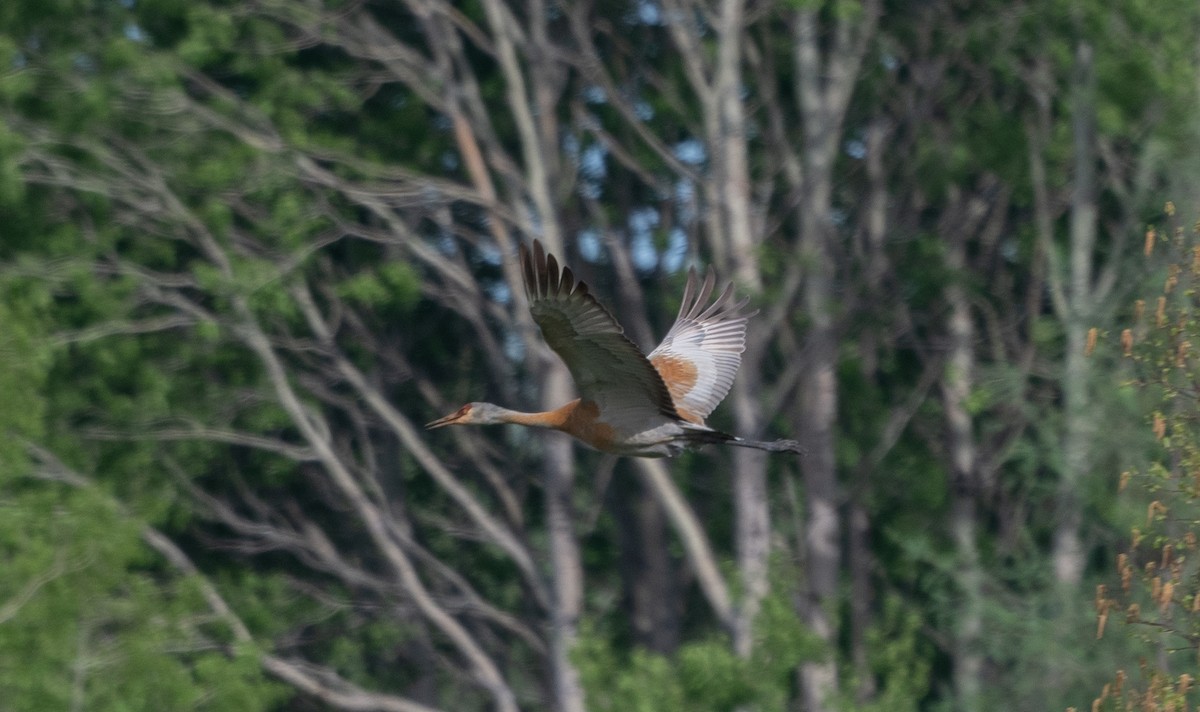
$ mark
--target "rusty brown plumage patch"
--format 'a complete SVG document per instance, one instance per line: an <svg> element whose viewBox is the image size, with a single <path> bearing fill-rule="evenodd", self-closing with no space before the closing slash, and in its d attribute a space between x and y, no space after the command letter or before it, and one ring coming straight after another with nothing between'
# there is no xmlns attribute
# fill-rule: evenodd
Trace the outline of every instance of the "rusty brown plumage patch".
<svg viewBox="0 0 1200 712"><path fill-rule="evenodd" d="M557 410L560 420L554 427L575 437L600 451L614 451L615 446L619 445L617 433L611 425L600 420L599 408L595 402L588 400L575 400Z"/></svg>
<svg viewBox="0 0 1200 712"><path fill-rule="evenodd" d="M687 359L668 354L659 354L650 360L665 383L678 412L679 404L696 384L696 378L701 374L696 369L696 365ZM683 411L679 411L679 416L694 423L700 421L693 415L684 415Z"/></svg>

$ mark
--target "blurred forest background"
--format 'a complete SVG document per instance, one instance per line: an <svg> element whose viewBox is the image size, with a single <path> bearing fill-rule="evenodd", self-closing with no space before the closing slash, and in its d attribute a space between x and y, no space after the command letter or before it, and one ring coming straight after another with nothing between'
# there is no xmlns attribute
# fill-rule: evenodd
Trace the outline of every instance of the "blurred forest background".
<svg viewBox="0 0 1200 712"><path fill-rule="evenodd" d="M1195 709L1200 612L1195 561L1200 419L1191 220L1198 214L1200 9L1194 1L646 0L5 0L0 6L0 710L761 711ZM805 458L715 448L670 460L608 460L555 433L419 427L467 401L485 399L528 410L566 401L572 384L528 317L515 260L517 243L538 237L578 272L646 349L672 322L688 267L713 265L759 308L736 388L710 422L746 436L801 438Z"/></svg>

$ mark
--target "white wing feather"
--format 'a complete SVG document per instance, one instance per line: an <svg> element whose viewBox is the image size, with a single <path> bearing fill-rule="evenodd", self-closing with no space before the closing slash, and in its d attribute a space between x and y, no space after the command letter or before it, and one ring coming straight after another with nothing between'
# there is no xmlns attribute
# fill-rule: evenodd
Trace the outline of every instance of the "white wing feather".
<svg viewBox="0 0 1200 712"><path fill-rule="evenodd" d="M690 269L678 317L660 345L649 354L649 359L663 377L678 412L682 418L701 423L728 394L745 350L746 321L758 311L741 313L748 300L733 302L733 284L728 285L712 305L705 307L715 286L715 276L710 267L702 286L696 290L697 273Z"/></svg>

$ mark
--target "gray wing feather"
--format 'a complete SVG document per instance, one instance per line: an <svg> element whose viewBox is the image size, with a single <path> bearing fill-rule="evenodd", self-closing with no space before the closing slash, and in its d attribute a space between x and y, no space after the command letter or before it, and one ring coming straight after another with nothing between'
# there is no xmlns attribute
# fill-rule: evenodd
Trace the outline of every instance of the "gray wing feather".
<svg viewBox="0 0 1200 712"><path fill-rule="evenodd" d="M647 421L666 417L677 421L678 416L666 385L658 372L636 345L624 335L622 327L590 293L586 284L576 280L569 267L560 267L553 255L546 254L540 242L535 239L532 251L521 244L520 255L526 293L534 320L538 325L546 342L561 358L571 373L583 398L596 402L607 422L615 427L627 425L633 428Z"/></svg>

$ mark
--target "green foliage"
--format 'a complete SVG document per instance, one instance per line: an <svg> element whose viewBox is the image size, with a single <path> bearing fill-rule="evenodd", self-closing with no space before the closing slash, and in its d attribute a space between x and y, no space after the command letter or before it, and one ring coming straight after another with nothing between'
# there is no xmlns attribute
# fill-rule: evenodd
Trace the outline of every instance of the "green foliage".
<svg viewBox="0 0 1200 712"><path fill-rule="evenodd" d="M420 287L418 278L410 265L398 262L391 262L380 265L377 269L365 270L340 283L338 289L340 295L364 306L391 311L396 310L401 316L410 313L417 303Z"/></svg>
<svg viewBox="0 0 1200 712"><path fill-rule="evenodd" d="M147 447L136 446L90 451L61 427L61 418L93 417L100 403L111 417L133 419L164 411L169 394L180 386L148 363L146 344L131 340L86 341L70 346L52 341L50 330L67 333L120 313L128 306L130 286L120 279L105 281L80 268L55 269L28 259L0 270L0 402L0 524L0 670L0 695L4 708L15 712L76 707L97 710L246 710L270 708L291 694L289 688L265 679L256 655L239 654L211 641L230 641L211 620L212 612L193 581L168 568L141 540L142 521L114 500L111 492L123 492L122 500L153 520L164 519L173 501L162 481L148 477L159 468ZM62 475L53 463L37 463L29 456L29 443L56 444L57 455L73 463L95 463L115 477L111 487L43 482L40 477ZM48 240L41 246L52 253L57 243Z"/></svg>
<svg viewBox="0 0 1200 712"><path fill-rule="evenodd" d="M25 466L25 440L37 440L42 434L42 421L46 408L41 392L49 363L49 354L40 345L40 335L35 318L40 311L36 294L21 296L9 293L0 302L0 400L6 404L0 411L0 483ZM4 293L4 285L0 282L0 294Z"/></svg>
<svg viewBox="0 0 1200 712"><path fill-rule="evenodd" d="M921 702L927 696L932 675L932 667L927 644L921 636L922 619L918 611L906 607L898 597L890 597L885 600L879 622L868 631L865 647L867 654L867 671L872 677L871 683L876 692L869 702L856 701L854 692L841 692L836 701L837 709L847 712L903 712L921 710ZM847 670L848 675L843 684L843 690L856 690L864 681L855 678L853 672Z"/></svg>
<svg viewBox="0 0 1200 712"><path fill-rule="evenodd" d="M736 656L725 636L714 636L685 644L671 657L639 649L621 652L595 624L584 624L572 657L579 669L589 708L601 712L730 712L737 709L756 710L782 709L789 698L795 667L803 661L817 659L821 646L804 627L783 596L771 596L766 599L755 626L756 632L754 649L749 659Z"/></svg>
<svg viewBox="0 0 1200 712"><path fill-rule="evenodd" d="M210 644L202 622L212 614L190 580L158 571L153 554L141 543L140 526L118 511L107 496L96 490L62 486L30 488L24 479L6 479L0 487L0 563L7 574L0 583L0 693L8 710L40 710L76 706L99 710L244 710L265 708L285 698L288 689L265 679L256 659L234 656Z"/></svg>
<svg viewBox="0 0 1200 712"><path fill-rule="evenodd" d="M1195 395L1200 391L1200 365L1193 345L1200 342L1200 231L1187 235L1175 221L1173 206L1167 205L1168 225L1165 234L1174 237L1165 243L1165 268L1159 293L1137 302L1114 348L1121 349L1128 363L1128 379L1141 400L1145 429L1157 442L1148 461L1122 473L1119 485L1123 498L1138 514L1127 545L1120 548L1115 563L1117 579L1098 587L1095 602L1099 628L1134 649L1148 650L1138 658L1129 655L1118 661L1114 676L1097 697L1100 710L1117 710L1134 703L1149 709L1185 709L1200 703L1200 689L1196 688L1195 662L1200 651L1200 510L1200 412ZM1123 616L1125 625L1114 628Z"/></svg>

